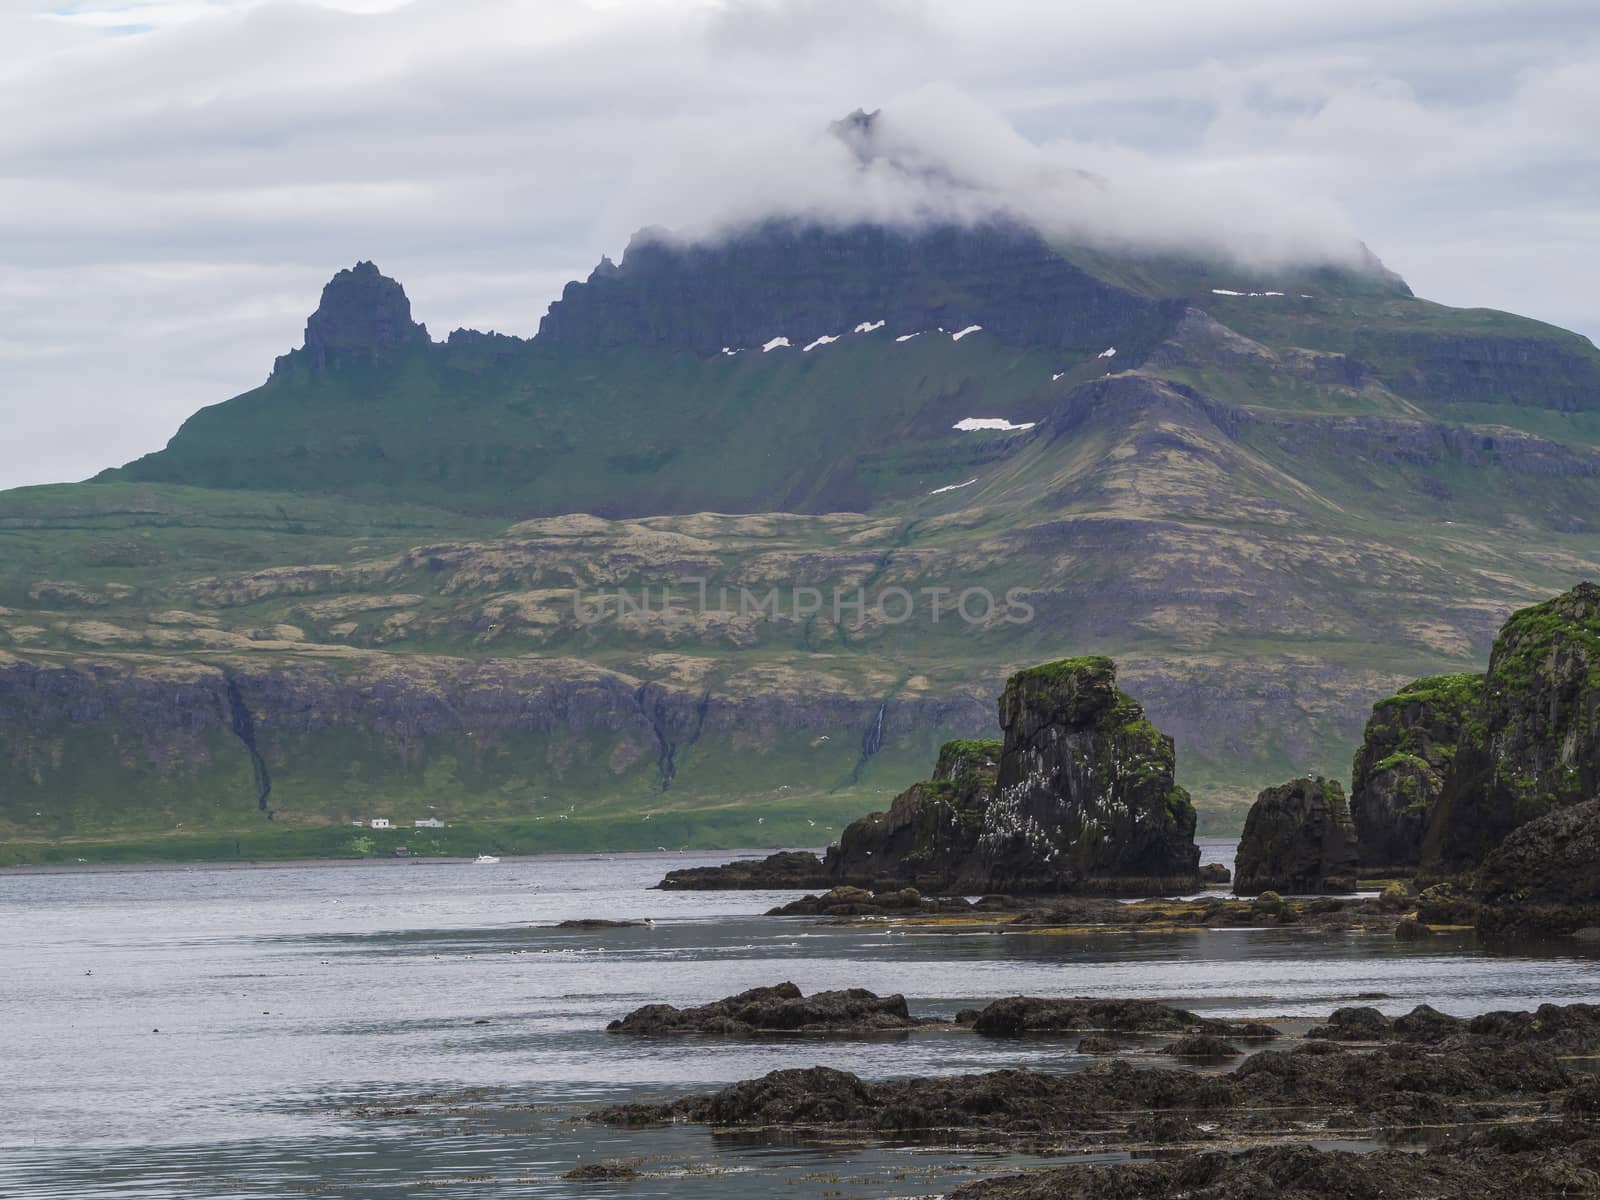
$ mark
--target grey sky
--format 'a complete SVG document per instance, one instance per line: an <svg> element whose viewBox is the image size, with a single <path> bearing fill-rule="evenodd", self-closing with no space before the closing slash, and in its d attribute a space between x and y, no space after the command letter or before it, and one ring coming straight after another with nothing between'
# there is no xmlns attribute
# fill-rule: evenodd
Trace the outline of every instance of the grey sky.
<svg viewBox="0 0 1600 1200"><path fill-rule="evenodd" d="M1336 247L1357 234L1422 294L1449 303L1507 308L1600 336L1600 138L1600 9L1589 0L1386 0L1076 0L1071 4L1026 0L333 0L291 4L276 0L0 0L0 486L81 477L160 446L188 413L260 383L276 355L296 343L322 283L338 268L367 257L401 280L436 337L459 325L529 334L558 290L645 223L706 224L782 199L848 210L812 157L808 134L856 106L887 106L971 173L1129 238L1246 236L1255 246ZM1099 214L1058 186L1078 166L1112 181L1116 201Z"/></svg>

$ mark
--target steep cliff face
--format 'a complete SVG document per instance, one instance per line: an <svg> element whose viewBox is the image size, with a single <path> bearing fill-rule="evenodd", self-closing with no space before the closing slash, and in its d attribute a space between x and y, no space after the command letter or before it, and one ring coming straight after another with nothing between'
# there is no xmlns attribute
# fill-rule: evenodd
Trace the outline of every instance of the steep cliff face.
<svg viewBox="0 0 1600 1200"><path fill-rule="evenodd" d="M1138 702L1116 688L1116 666L1107 658L1067 659L1013 675L1000 699L1000 718L1005 737L994 798L987 811L979 848L979 865L992 889L1006 891L1063 891L1096 886L1095 881L1135 878L1185 886L1197 876L1199 852L1193 841L1196 818L1188 793L1174 783L1174 742L1151 724Z"/></svg>
<svg viewBox="0 0 1600 1200"><path fill-rule="evenodd" d="M1357 860L1357 841L1348 803L1339 782L1319 777L1307 777L1263 790L1248 815L1236 858L1235 893L1248 896L1266 891L1305 893L1353 890Z"/></svg>
<svg viewBox="0 0 1600 1200"><path fill-rule="evenodd" d="M715 807L748 792L781 798L787 781L814 771L844 787L857 767L862 730L880 723L880 743L865 780L901 771L941 734L984 721L983 711L946 700L898 699L893 703L841 693L742 690L739 695L643 680L574 660L407 658L368 653L260 665L240 656L193 664L175 660L23 660L0 651L0 821L31 836L254 827L262 818L304 825L392 815L583 821L624 807L645 812ZM821 839L838 803L811 808L813 836ZM656 827L634 818L633 844L654 848Z"/></svg>
<svg viewBox="0 0 1600 1200"><path fill-rule="evenodd" d="M1423 864L1428 873L1448 874L1474 868L1513 830L1551 811L1593 798L1600 789L1600 587L1586 582L1550 601L1517 612L1506 623L1492 650L1481 701L1455 756L1424 840Z"/></svg>
<svg viewBox="0 0 1600 1200"><path fill-rule="evenodd" d="M1058 661L1015 674L1008 682L999 703L1003 742L956 742L944 747L934 779L905 791L889 810L853 823L825 861L829 877L866 886L910 883L927 890L964 892L1144 894L1196 886L1199 852L1193 841L1196 817L1187 793L1173 782L1173 741L1152 726L1135 700L1115 688L1116 668L1110 658L1092 657Z"/></svg>
<svg viewBox="0 0 1600 1200"><path fill-rule="evenodd" d="M571 282L540 323L540 340L598 349L635 345L668 347L710 356L729 349L759 348L775 337L786 337L796 347L847 333L859 324L883 321L892 335L981 326L985 333L1011 345L1091 355L1118 343L1130 351L1156 342L1182 313L1182 303L1154 301L1109 284L1069 263L1033 232L1007 223L910 231L865 225L840 230L799 223L767 223L716 243L681 243L652 230L636 235L618 265L604 260L585 282Z"/></svg>
<svg viewBox="0 0 1600 1200"><path fill-rule="evenodd" d="M1463 737L1482 699L1484 676L1463 674L1422 678L1375 705L1353 764L1350 806L1358 837L1361 872L1376 877L1415 870L1420 863L1424 835Z"/></svg>

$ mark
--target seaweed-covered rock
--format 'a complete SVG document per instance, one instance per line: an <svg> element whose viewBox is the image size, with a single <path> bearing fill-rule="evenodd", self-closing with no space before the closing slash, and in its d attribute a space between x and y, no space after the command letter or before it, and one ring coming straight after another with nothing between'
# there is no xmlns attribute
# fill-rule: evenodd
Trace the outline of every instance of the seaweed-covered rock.
<svg viewBox="0 0 1600 1200"><path fill-rule="evenodd" d="M1519 611L1507 621L1493 647L1481 702L1466 729L1425 836L1422 858L1424 873L1439 876L1476 869L1512 831L1557 809L1588 801L1600 793L1600 586L1586 582L1550 601Z"/></svg>
<svg viewBox="0 0 1600 1200"><path fill-rule="evenodd" d="M1344 1041L1380 1041L1388 1039L1392 1034L1392 1022L1377 1009L1369 1006L1337 1008L1326 1024L1308 1029L1306 1037Z"/></svg>
<svg viewBox="0 0 1600 1200"><path fill-rule="evenodd" d="M1600 1194L1600 1140L1593 1125L1574 1121L1491 1129L1467 1138L1443 1142L1425 1154L1393 1149L1368 1153L1320 1149L1304 1144L1265 1146L1234 1153L1206 1152L1111 1166L1080 1164L978 1181L953 1190L949 1200L1261 1200L1303 1200L1468 1197L1478 1200L1563 1200L1574 1196Z"/></svg>
<svg viewBox="0 0 1600 1200"><path fill-rule="evenodd" d="M1204 864L1200 869L1200 875L1202 882L1209 885L1214 884L1225 885L1231 882L1232 874L1229 868L1219 863Z"/></svg>
<svg viewBox="0 0 1600 1200"><path fill-rule="evenodd" d="M1419 679L1375 705L1353 765L1350 807L1357 834L1361 869L1369 876L1411 872L1420 864L1424 835L1464 733L1482 698L1483 675L1459 674Z"/></svg>
<svg viewBox="0 0 1600 1200"><path fill-rule="evenodd" d="M793 982L753 989L708 1004L682 1009L666 1004L647 1005L608 1025L607 1032L651 1036L690 1034L742 1037L765 1033L835 1033L857 1034L912 1029L932 1022L911 1017L903 995L881 997L863 988L821 992L806 997Z"/></svg>
<svg viewBox="0 0 1600 1200"><path fill-rule="evenodd" d="M1268 891L1313 892L1350 890L1349 881L1354 875L1357 853L1356 836L1347 801L1339 784L1321 777L1306 777L1262 791L1249 812L1236 858L1235 893L1245 895Z"/></svg>
<svg viewBox="0 0 1600 1200"><path fill-rule="evenodd" d="M669 872L658 887L667 890L794 890L829 886L829 880L817 855L806 851L781 851L759 860L740 860L714 867L686 868Z"/></svg>
<svg viewBox="0 0 1600 1200"><path fill-rule="evenodd" d="M869 892L863 889L842 884L821 895L809 895L770 909L766 916L800 916L903 915L915 912L951 912L972 910L972 904L963 897L926 899L914 888L907 887L894 891Z"/></svg>
<svg viewBox="0 0 1600 1200"><path fill-rule="evenodd" d="M563 1174L562 1179L571 1182L607 1182L632 1181L644 1178L636 1166L630 1163L606 1161L596 1161L577 1165Z"/></svg>
<svg viewBox="0 0 1600 1200"><path fill-rule="evenodd" d="M1176 1057L1199 1059L1222 1059L1238 1057L1243 1053L1224 1038L1208 1034L1199 1034L1180 1039L1163 1047L1163 1053Z"/></svg>
<svg viewBox="0 0 1600 1200"><path fill-rule="evenodd" d="M1003 1037L1037 1034L1087 1032L1146 1033L1176 1033L1224 1038L1272 1039L1281 1035L1275 1027L1259 1022L1236 1023L1202 1017L1190 1011L1143 999L1046 998L1020 996L997 999L978 1013L972 1025L979 1035Z"/></svg>
<svg viewBox="0 0 1600 1200"><path fill-rule="evenodd" d="M1016 997L997 999L981 1011L974 1026L976 1032L990 1036L1015 1036L1028 1033L1108 1031L1127 1032L1187 1032L1199 1030L1203 1021L1195 1013L1148 1000Z"/></svg>

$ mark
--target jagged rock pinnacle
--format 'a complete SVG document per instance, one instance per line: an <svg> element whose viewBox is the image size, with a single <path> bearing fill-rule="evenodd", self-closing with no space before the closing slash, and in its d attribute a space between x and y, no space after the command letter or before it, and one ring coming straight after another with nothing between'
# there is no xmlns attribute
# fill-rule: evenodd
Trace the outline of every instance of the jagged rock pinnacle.
<svg viewBox="0 0 1600 1200"><path fill-rule="evenodd" d="M410 303L401 284L382 274L373 262L361 260L354 267L339 271L324 287L318 309L308 318L302 353L311 369L319 370L343 359L372 357L430 340L425 326L412 320Z"/></svg>

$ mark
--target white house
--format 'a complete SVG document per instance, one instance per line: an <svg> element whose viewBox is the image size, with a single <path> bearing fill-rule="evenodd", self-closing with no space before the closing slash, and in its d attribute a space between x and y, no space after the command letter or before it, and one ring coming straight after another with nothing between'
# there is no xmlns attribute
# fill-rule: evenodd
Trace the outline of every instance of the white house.
<svg viewBox="0 0 1600 1200"><path fill-rule="evenodd" d="M414 822L414 827L419 828L431 828L436 829L445 827L445 823L440 819L429 817L431 818L417 819Z"/></svg>
<svg viewBox="0 0 1600 1200"><path fill-rule="evenodd" d="M391 823L389 819L385 818L373 818L370 822L370 827L374 829L387 829L391 828Z"/></svg>

